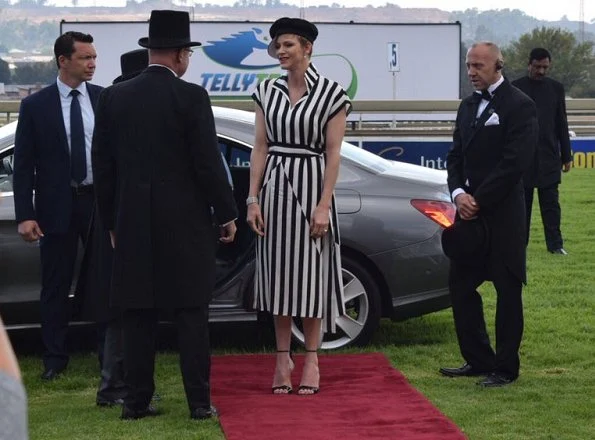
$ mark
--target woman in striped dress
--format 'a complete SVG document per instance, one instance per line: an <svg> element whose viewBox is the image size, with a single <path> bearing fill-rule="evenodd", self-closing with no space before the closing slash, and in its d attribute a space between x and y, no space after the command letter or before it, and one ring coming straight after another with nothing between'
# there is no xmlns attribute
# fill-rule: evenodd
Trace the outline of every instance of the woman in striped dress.
<svg viewBox="0 0 595 440"><path fill-rule="evenodd" d="M258 236L256 250L255 308L274 314L277 350L276 366L272 388L274 394L292 393L291 375L294 365L289 352L292 316L302 317L305 339L306 357L298 393L307 395L318 393L320 379L317 354L323 321L325 331L335 331L335 319L344 312L338 221L334 197L334 188L339 170L341 144L345 129L346 117L352 106L343 88L337 83L320 75L310 62L312 44L318 34L317 27L305 20L294 18L281 18L270 27L269 55L279 59L281 67L288 75L262 81L252 96L257 105L256 112L255 145L252 151L247 221Z"/></svg>

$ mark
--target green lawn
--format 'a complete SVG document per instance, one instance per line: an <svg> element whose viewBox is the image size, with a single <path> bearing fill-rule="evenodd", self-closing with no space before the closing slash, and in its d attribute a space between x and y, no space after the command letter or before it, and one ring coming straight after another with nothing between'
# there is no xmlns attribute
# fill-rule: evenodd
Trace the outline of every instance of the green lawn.
<svg viewBox="0 0 595 440"><path fill-rule="evenodd" d="M528 255L529 283L524 292L525 316L525 334L521 351L521 377L513 385L499 389L481 389L475 385L475 379L453 379L441 377L437 371L440 366L455 366L461 363L450 310L399 323L384 321L368 350L386 353L393 365L408 377L411 383L457 424L472 440L573 440L595 439L595 272L595 170L575 169L565 177L561 192L565 246L569 253L566 257L548 254L545 249L542 229L536 206ZM123 422L118 419L119 409L101 409L94 406L97 377L97 362L93 354L81 354L73 357L67 375L52 383L42 383L39 378L40 362L37 357L25 356L20 359L29 396L31 439L222 439L222 434L217 421L193 422L189 420L175 353L163 353L158 356L156 384L162 399L158 406L166 413L160 417L133 422ZM273 351L273 339L269 331L255 329L226 335L214 334L214 352ZM490 284L482 287L489 328L493 334L495 294Z"/></svg>

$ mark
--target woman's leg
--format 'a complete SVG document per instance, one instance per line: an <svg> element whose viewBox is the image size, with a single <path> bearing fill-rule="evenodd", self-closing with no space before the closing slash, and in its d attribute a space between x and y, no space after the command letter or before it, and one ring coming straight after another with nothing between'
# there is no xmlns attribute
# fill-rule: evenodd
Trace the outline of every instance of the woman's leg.
<svg viewBox="0 0 595 440"><path fill-rule="evenodd" d="M320 343L322 319L318 318L302 318L304 332L306 353L304 366L300 386L299 394L310 395L318 392L320 379L317 353Z"/></svg>
<svg viewBox="0 0 595 440"><path fill-rule="evenodd" d="M272 386L274 394L286 394L292 391L291 380L291 374L294 364L290 356L291 328L292 318L289 316L283 316L275 315L274 320L276 341L277 351L275 372Z"/></svg>

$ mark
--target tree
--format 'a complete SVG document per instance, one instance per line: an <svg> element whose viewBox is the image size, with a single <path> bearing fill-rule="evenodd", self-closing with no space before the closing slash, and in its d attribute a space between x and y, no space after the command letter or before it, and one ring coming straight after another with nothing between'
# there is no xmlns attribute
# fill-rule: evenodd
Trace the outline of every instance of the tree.
<svg viewBox="0 0 595 440"><path fill-rule="evenodd" d="M57 74L57 67L54 61L48 62L41 62L21 64L17 66L14 73L13 82L15 84L35 84L39 83L44 84L49 84L55 81Z"/></svg>
<svg viewBox="0 0 595 440"><path fill-rule="evenodd" d="M590 41L579 43L574 35L569 31L558 28L551 28L541 27L521 36L518 41L512 43L503 50L505 65L505 75L512 80L518 78L526 74L529 54L534 47L544 47L552 54L552 62L549 75L559 81L564 85L567 95L577 98L584 97L585 91L592 89L592 82L595 78L593 75L595 71L595 57L593 53L594 42Z"/></svg>
<svg viewBox="0 0 595 440"><path fill-rule="evenodd" d="M9 66L7 62L0 58L0 83L8 84L11 83L11 72Z"/></svg>

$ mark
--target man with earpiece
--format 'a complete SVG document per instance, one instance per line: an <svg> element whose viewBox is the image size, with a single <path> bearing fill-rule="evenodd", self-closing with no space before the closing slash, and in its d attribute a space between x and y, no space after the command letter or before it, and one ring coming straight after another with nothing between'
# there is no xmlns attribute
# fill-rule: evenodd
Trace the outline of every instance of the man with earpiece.
<svg viewBox="0 0 595 440"><path fill-rule="evenodd" d="M444 252L451 260L449 284L455 327L461 353L465 363L459 368L440 368L440 374L451 377L484 376L477 384L483 387L500 387L511 383L518 378L520 365L519 352L523 330L522 286L526 281L526 230L524 192L522 176L531 163L538 133L536 109L531 99L510 84L502 75L503 61L500 49L493 43L484 42L471 45L466 57L467 74L475 90L472 95L462 100L458 110L453 138L453 144L447 156L448 185L457 209L455 225L443 232L442 241ZM496 329L496 348L492 349L486 328L481 297L477 289L484 281L492 281L497 294ZM477 246L471 246L469 240L478 240ZM478 226L483 234L473 234ZM461 252L461 249L469 249L468 253Z"/></svg>
<svg viewBox="0 0 595 440"><path fill-rule="evenodd" d="M560 227L561 219L558 186L561 182L561 172L568 172L572 165L572 157L566 111L564 86L559 82L546 77L551 61L551 54L545 48L535 48L530 52L528 66L528 75L511 83L530 97L535 103L538 111L539 131L539 140L536 151L533 164L524 177L527 221L527 231L530 226L534 191L537 187L538 197L547 248L551 254L568 255L563 246L563 240Z"/></svg>

